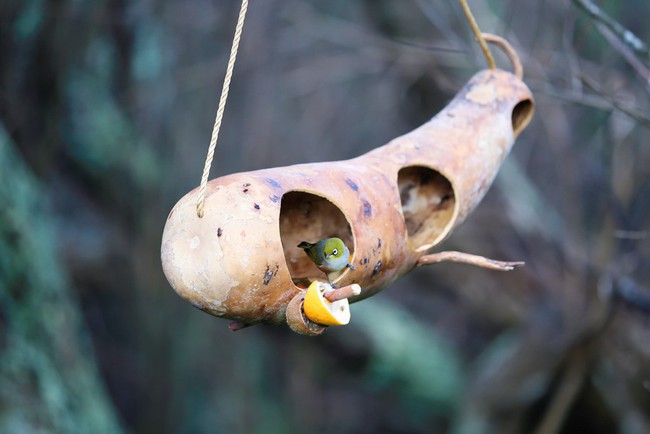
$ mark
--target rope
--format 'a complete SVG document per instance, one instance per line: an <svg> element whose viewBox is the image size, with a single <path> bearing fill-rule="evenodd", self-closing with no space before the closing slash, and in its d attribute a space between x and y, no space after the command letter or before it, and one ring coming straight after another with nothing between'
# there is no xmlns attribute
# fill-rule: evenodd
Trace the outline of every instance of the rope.
<svg viewBox="0 0 650 434"><path fill-rule="evenodd" d="M511 62L513 67L513 73L518 79L523 79L523 68L519 57L517 53L511 45L503 38L499 36L488 33L483 33L482 35L487 42L492 44L500 48L505 54Z"/></svg>
<svg viewBox="0 0 650 434"><path fill-rule="evenodd" d="M206 158L200 185L196 207L197 215L199 218L203 218L204 212L205 192L216 145L227 99L231 80L240 40L246 13L248 6L248 0L242 0L241 6L238 19L236 26L229 58L217 112L208 151Z"/></svg>
<svg viewBox="0 0 650 434"><path fill-rule="evenodd" d="M488 63L489 68L492 70L496 69L495 61L484 38L472 13L468 5L466 0L460 0L461 5L467 20L479 44Z"/></svg>

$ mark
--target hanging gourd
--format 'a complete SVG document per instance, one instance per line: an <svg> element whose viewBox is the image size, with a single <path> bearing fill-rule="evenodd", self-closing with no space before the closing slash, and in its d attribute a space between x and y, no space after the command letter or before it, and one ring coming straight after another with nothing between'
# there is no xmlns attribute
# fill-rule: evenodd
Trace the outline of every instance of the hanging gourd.
<svg viewBox="0 0 650 434"><path fill-rule="evenodd" d="M531 93L522 80L522 70L517 55L507 42L498 37L479 33L465 4L461 1L490 64L490 69L477 73L442 111L425 124L385 145L351 160L297 165L231 174L207 182L208 162L201 186L184 196L169 213L163 235L161 252L163 269L168 280L178 294L195 306L213 315L235 321L230 327L234 330L251 324L287 322L294 331L317 336L329 325L345 325L350 319L349 304L371 296L417 266L444 261L457 261L500 270L508 270L521 263L498 261L458 252L427 253L450 235L467 217L482 199L519 133L527 126L533 114L534 105ZM305 241L312 243L331 237L340 238L349 251L349 263L332 279L298 246ZM514 74L495 68L485 40L502 48L513 64ZM245 11L244 0L237 28L240 33ZM235 57L231 53L230 74ZM222 96L227 93L227 79ZM216 140L213 133L212 152Z"/></svg>

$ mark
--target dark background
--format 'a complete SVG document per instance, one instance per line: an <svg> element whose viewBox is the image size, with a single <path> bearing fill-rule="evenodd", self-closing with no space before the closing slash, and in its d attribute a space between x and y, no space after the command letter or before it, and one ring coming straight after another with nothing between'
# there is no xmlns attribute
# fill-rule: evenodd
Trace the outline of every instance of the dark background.
<svg viewBox="0 0 650 434"><path fill-rule="evenodd" d="M650 55L642 48L634 52L601 23L589 17L576 1L470 1L482 30L504 35L518 50L537 104L534 120L522 134L481 206L440 248L526 262L526 266L508 274L448 263L414 271L371 299L352 306L352 323L313 339L297 335L284 326L259 326L232 333L224 321L192 308L175 294L162 275L158 250L165 218L176 201L199 183L238 10L239 1L11 0L0 3L0 432L7 433L560 433L650 433L650 139ZM350 158L381 145L430 119L484 63L457 2L425 0L252 0L211 175L298 163ZM643 40L650 41L650 4L645 0L601 1L604 11ZM500 66L511 66L495 51Z"/></svg>

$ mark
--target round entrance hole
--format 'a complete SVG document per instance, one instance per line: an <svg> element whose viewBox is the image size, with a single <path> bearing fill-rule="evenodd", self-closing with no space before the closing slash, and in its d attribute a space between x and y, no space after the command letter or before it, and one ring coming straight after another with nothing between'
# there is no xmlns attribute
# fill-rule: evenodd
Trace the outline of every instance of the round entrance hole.
<svg viewBox="0 0 650 434"><path fill-rule="evenodd" d="M532 118L534 111L534 104L531 99L524 99L516 104L512 111L511 118L512 126L515 138L517 137L522 130L528 125Z"/></svg>
<svg viewBox="0 0 650 434"><path fill-rule="evenodd" d="M341 238L350 251L352 259L354 255L354 241L350 224L339 208L331 202L323 197L310 193L298 191L291 191L284 194L282 198L280 214L280 234L286 262L293 281L298 286L307 286L312 279L325 280L325 274L317 268L302 249L297 247L302 241L314 243L324 238L335 237Z"/></svg>
<svg viewBox="0 0 650 434"><path fill-rule="evenodd" d="M427 249L440 235L444 233L454 214L455 202L454 192L448 179L433 169L421 166L403 167L398 174L398 184L403 214L408 234L408 247L415 250Z"/></svg>

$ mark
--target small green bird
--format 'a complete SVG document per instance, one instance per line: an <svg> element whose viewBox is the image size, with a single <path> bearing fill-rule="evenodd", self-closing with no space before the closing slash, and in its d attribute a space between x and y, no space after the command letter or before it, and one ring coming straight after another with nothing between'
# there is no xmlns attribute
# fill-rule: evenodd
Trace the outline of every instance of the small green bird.
<svg viewBox="0 0 650 434"><path fill-rule="evenodd" d="M315 243L311 243L304 241L300 243L297 247L304 249L309 258L315 263L318 268L326 274L328 281L333 288L332 277L337 278L339 273L347 267L355 271L355 267L349 263L350 253L344 242L338 238L326 238Z"/></svg>

